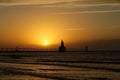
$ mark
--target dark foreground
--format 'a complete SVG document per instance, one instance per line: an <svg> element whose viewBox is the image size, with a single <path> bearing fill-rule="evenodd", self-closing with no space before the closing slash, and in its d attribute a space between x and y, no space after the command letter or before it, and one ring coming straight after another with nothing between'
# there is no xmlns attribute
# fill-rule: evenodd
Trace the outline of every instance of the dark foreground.
<svg viewBox="0 0 120 80"><path fill-rule="evenodd" d="M22 53L0 53L0 80L120 80L120 52L86 52L88 53L82 52L68 52L64 53L52 52L48 52L44 53L44 52L35 53L31 53L24 52Z"/></svg>

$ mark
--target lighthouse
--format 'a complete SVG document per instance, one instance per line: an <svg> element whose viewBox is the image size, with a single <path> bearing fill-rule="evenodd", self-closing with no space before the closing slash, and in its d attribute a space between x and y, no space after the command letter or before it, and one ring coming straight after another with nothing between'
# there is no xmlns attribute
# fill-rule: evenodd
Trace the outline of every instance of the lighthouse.
<svg viewBox="0 0 120 80"><path fill-rule="evenodd" d="M66 52L66 47L64 46L64 42L65 41L61 40L61 44L59 48L59 52Z"/></svg>

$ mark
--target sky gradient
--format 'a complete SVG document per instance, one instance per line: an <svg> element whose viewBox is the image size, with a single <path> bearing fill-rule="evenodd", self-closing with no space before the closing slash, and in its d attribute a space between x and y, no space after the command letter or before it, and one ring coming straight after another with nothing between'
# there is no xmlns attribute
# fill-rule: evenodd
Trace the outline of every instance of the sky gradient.
<svg viewBox="0 0 120 80"><path fill-rule="evenodd" d="M69 48L77 48L81 45L87 44L91 46L92 49L107 49L120 50L120 0L0 0L0 47L13 47L17 46L26 47L42 47L46 48L46 46L44 46L44 43L48 42L49 44L47 47L57 47L59 44L60 40L64 40L66 44Z"/></svg>

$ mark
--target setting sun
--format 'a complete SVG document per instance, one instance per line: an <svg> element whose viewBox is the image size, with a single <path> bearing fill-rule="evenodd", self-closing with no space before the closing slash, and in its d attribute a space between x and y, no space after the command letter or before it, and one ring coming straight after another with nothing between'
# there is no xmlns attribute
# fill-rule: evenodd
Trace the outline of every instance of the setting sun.
<svg viewBox="0 0 120 80"><path fill-rule="evenodd" d="M45 46L49 45L49 44L46 40L44 43Z"/></svg>

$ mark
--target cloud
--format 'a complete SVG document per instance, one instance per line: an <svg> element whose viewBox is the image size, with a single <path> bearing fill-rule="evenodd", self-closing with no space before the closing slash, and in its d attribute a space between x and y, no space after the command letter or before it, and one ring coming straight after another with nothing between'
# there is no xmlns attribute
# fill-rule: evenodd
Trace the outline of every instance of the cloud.
<svg viewBox="0 0 120 80"><path fill-rule="evenodd" d="M5 3L12 2L12 0L0 0L0 3Z"/></svg>
<svg viewBox="0 0 120 80"><path fill-rule="evenodd" d="M0 0L0 3L3 4L13 4L14 3L18 5L20 4L21 6L21 2L23 4L27 3L25 4L50 4L62 2L66 2L75 1L73 0Z"/></svg>
<svg viewBox="0 0 120 80"><path fill-rule="evenodd" d="M100 13L113 12L120 12L120 5L118 4L101 4L103 5L100 4L98 5L90 5L82 6L78 6L70 8L66 8L63 12L59 12L56 14L74 14L87 13Z"/></svg>
<svg viewBox="0 0 120 80"><path fill-rule="evenodd" d="M111 13L115 12L119 12L120 14L120 10L107 10L103 11L84 11L72 12L65 12L61 13L63 12L57 14L63 15L62 14L64 15L67 14L84 14L97 13L110 13L111 11Z"/></svg>
<svg viewBox="0 0 120 80"><path fill-rule="evenodd" d="M25 10L27 8L32 9L32 8L36 10L37 8L37 10L40 9L47 12L48 11L55 14L74 14L89 13L99 13L114 12L120 12L120 0L33 0L35 1L31 0L0 0L1 5L3 2L5 7L5 5L9 5L17 8L20 7L18 8L22 7L23 8L24 6ZM13 5L14 4L16 5ZM2 6L3 8L3 5Z"/></svg>
<svg viewBox="0 0 120 80"><path fill-rule="evenodd" d="M13 3L22 2L26 0L0 0L0 3Z"/></svg>
<svg viewBox="0 0 120 80"><path fill-rule="evenodd" d="M78 4L98 4L111 3L120 3L120 0L76 0L78 1L73 1L73 3Z"/></svg>
<svg viewBox="0 0 120 80"><path fill-rule="evenodd" d="M120 0L0 0L0 3L8 4L8 3L12 4L10 3L18 3L16 4L23 3L29 3L33 4L31 3L42 4L46 4L57 5L61 6L60 5L62 6L63 5L69 5L67 4L71 5L69 4L74 5L78 5L91 4L97 4L110 3L120 3Z"/></svg>
<svg viewBox="0 0 120 80"><path fill-rule="evenodd" d="M69 6L77 6L90 5L103 4L111 4L115 3L120 4L120 0L77 0L69 1L71 0L67 1L62 1L55 3L50 4L47 6L58 6L56 7L60 6L58 7L62 6L60 7Z"/></svg>
<svg viewBox="0 0 120 80"><path fill-rule="evenodd" d="M86 28L76 28L72 27L74 28L67 28L64 30L69 31L77 31L86 30Z"/></svg>
<svg viewBox="0 0 120 80"><path fill-rule="evenodd" d="M57 10L58 12L56 13L61 14L73 14L88 13L99 13L114 12L120 12L120 0L73 0L75 1L61 2L49 4L45 4L42 6L47 7L59 8L58 9L62 8L62 10Z"/></svg>

